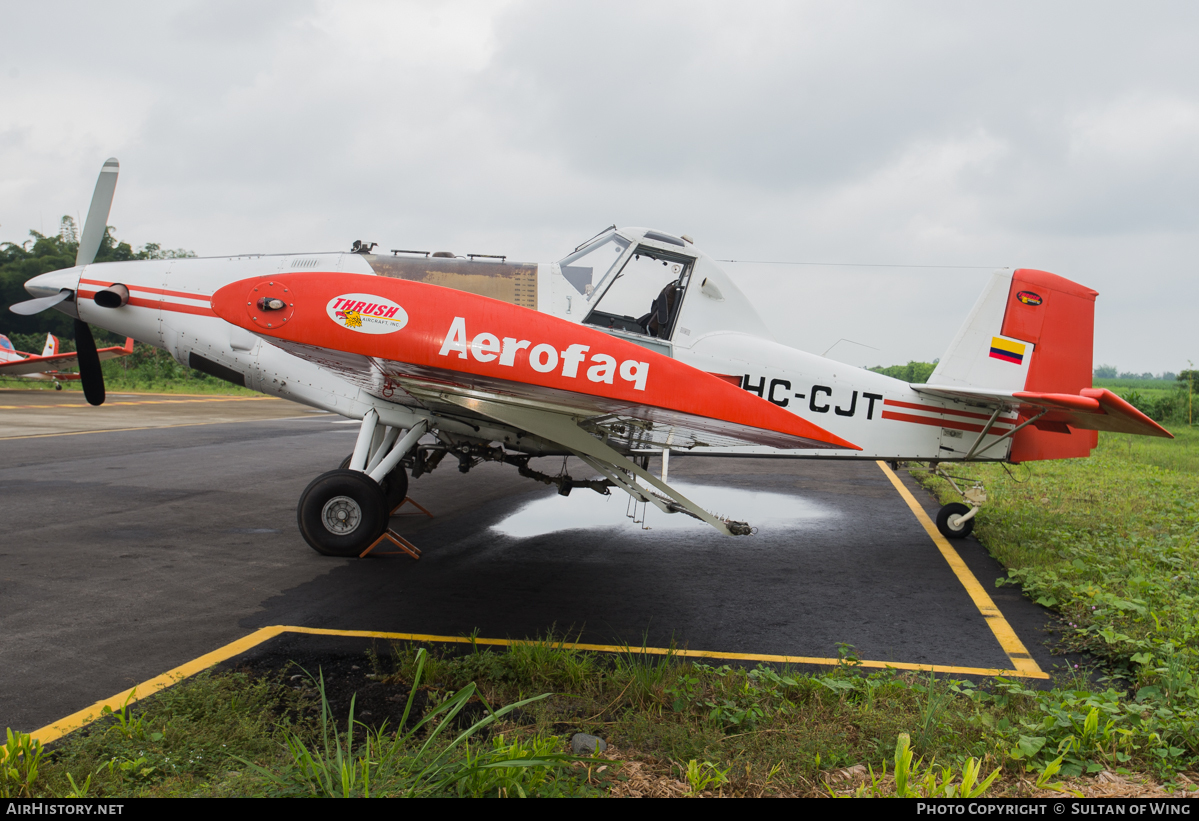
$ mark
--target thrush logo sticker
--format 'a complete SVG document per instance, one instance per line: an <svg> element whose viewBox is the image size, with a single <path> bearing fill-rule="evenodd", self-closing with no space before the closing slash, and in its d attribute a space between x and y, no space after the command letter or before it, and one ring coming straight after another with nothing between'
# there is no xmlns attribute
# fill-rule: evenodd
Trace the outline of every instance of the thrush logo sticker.
<svg viewBox="0 0 1199 821"><path fill-rule="evenodd" d="M332 299L327 305L327 313L330 318L343 327L356 332L372 334L387 334L400 330L407 324L408 316L401 306L389 299L367 294L345 294Z"/></svg>
<svg viewBox="0 0 1199 821"><path fill-rule="evenodd" d="M1034 292L1028 291L1021 291L1016 294L1018 300L1026 305L1034 306L1038 306L1042 304L1042 297Z"/></svg>

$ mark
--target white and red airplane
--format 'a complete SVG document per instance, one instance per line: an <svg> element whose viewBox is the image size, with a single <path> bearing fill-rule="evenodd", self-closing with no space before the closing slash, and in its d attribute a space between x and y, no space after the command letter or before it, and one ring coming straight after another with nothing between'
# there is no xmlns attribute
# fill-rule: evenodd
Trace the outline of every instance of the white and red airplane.
<svg viewBox="0 0 1199 821"><path fill-rule="evenodd" d="M78 372L62 371L57 369L65 366L69 367L76 364L77 352L59 352L59 339L52 334L48 334L42 355L21 352L16 350L7 336L0 335L0 376L19 376L23 378L39 380L54 380L56 389L61 390L61 382L81 379ZM102 361L132 354L134 341L132 338L127 338L124 346L116 346L96 350L98 361Z"/></svg>
<svg viewBox="0 0 1199 821"><path fill-rule="evenodd" d="M781 345L730 277L687 237L639 228L608 228L556 263L509 263L505 258L402 251L374 255L373 244L354 243L353 251L92 263L108 216L119 164L110 158L100 174L74 268L40 275L25 284L34 299L12 307L23 314L53 306L76 318L77 348L95 351L88 323L165 348L183 364L241 385L362 421L354 452L340 468L320 474L304 491L297 510L305 541L324 555L359 556L385 531L390 513L405 497L409 480L431 471L448 453L463 473L485 459L515 465L523 475L556 484L564 496L574 487L619 488L641 503L694 516L728 535L748 534L749 524L711 515L666 483L669 452L924 462L936 471L945 462L1056 459L1089 455L1100 430L1169 437L1170 433L1108 390L1091 388L1093 309L1096 292L1053 274L1027 269L996 271L926 385L914 385ZM604 478L586 481L538 473L526 464L532 456L575 455ZM965 537L985 496L972 487L964 492L971 505L946 504L937 520L945 536ZM104 401L98 362L81 352L80 367L89 402ZM663 452L663 476L646 471L649 450Z"/></svg>

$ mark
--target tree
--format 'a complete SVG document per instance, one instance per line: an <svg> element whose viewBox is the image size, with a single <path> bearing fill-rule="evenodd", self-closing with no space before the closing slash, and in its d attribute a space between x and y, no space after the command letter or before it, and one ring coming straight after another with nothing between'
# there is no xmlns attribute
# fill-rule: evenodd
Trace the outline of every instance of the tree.
<svg viewBox="0 0 1199 821"><path fill-rule="evenodd" d="M936 363L928 363L911 361L905 365L899 365L886 367L876 366L869 370L911 383L920 384L926 383L936 366Z"/></svg>
<svg viewBox="0 0 1199 821"><path fill-rule="evenodd" d="M11 242L0 243L0 301L3 305L3 320L0 327L2 333L39 334L52 333L70 338L73 334L73 320L58 311L45 311L32 316L20 316L7 311L8 306L30 298L24 287L25 281L44 273L73 267L78 249L78 231L74 220L68 216L63 216L58 234L47 236L33 230L29 232L31 239L19 245ZM193 251L164 249L156 243L148 243L136 252L129 243L115 241L115 227L107 226L95 262L194 257ZM106 338L106 333L96 329L98 338Z"/></svg>
<svg viewBox="0 0 1199 821"><path fill-rule="evenodd" d="M1094 378L1107 379L1113 379L1117 377L1117 370L1115 366L1109 365L1102 365L1094 368Z"/></svg>
<svg viewBox="0 0 1199 821"><path fill-rule="evenodd" d="M1192 393L1199 393L1199 370L1188 369L1180 372L1177 376L1177 380L1179 387Z"/></svg>

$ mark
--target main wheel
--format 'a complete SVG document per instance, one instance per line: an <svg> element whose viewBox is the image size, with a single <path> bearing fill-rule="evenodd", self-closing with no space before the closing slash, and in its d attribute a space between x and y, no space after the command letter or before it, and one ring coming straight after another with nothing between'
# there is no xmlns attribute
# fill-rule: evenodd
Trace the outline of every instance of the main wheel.
<svg viewBox="0 0 1199 821"><path fill-rule="evenodd" d="M402 465L397 465L385 478L383 482L383 489L386 496L389 513L401 504L406 497L409 484L409 477Z"/></svg>
<svg viewBox="0 0 1199 821"><path fill-rule="evenodd" d="M960 517L970 512L970 507L960 503L951 503L942 507L937 515L936 524L938 529L946 538L959 539L967 537L972 531L975 521L973 517L959 524L955 528L951 523L954 517Z"/></svg>
<svg viewBox="0 0 1199 821"><path fill-rule="evenodd" d="M402 465L397 465L384 479L382 486L387 499L389 513L397 507L406 497L409 484L409 478ZM347 470L352 458L352 453L341 462L340 469Z"/></svg>
<svg viewBox="0 0 1199 821"><path fill-rule="evenodd" d="M323 555L350 557L359 555L382 534L387 526L390 510L384 490L367 475L356 471L335 470L320 475L310 483L301 496L297 511L298 524L303 537L312 548Z"/></svg>

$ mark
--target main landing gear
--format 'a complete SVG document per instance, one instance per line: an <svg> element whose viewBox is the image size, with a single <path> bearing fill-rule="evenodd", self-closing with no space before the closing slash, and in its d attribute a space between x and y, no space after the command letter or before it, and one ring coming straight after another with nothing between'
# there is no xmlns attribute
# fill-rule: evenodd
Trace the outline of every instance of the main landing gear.
<svg viewBox="0 0 1199 821"><path fill-rule="evenodd" d="M384 489L365 473L347 469L338 469L322 474L312 481L302 494L298 509L298 522L302 535L312 548L323 555L350 557L359 555L382 534L387 525L390 511Z"/></svg>
<svg viewBox="0 0 1199 821"><path fill-rule="evenodd" d="M377 413L370 411L363 420L354 452L335 470L324 473L311 482L301 496L297 511L298 524L303 537L312 548L323 555L347 557L360 556L387 530L391 512L403 502L408 490L408 476L400 462L412 449L429 427L423 420L404 433L398 428L379 425Z"/></svg>

